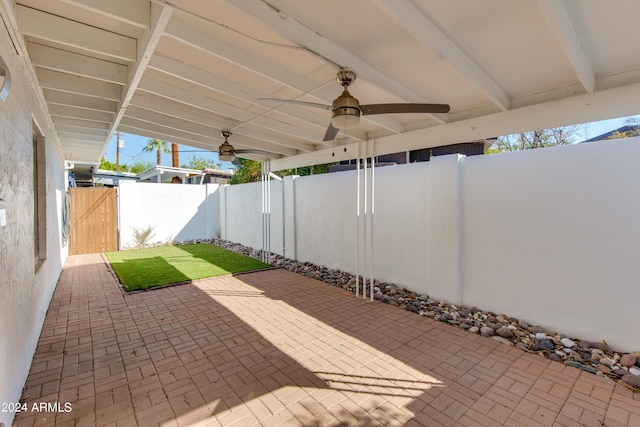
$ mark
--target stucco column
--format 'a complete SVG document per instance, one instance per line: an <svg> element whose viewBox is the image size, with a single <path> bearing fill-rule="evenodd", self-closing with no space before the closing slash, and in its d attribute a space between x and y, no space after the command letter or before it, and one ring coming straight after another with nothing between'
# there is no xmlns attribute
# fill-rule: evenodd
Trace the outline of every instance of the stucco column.
<svg viewBox="0 0 640 427"><path fill-rule="evenodd" d="M295 180L300 177L296 175L285 176L284 181L283 196L284 200L283 207L284 223L283 227L284 237L284 245L283 252L284 256L288 258L297 259L297 250L296 245L297 241L296 232L296 207Z"/></svg>
<svg viewBox="0 0 640 427"><path fill-rule="evenodd" d="M230 185L226 184L220 186L219 191L219 204L220 238L226 240L228 239L227 232L227 191Z"/></svg>
<svg viewBox="0 0 640 427"><path fill-rule="evenodd" d="M428 289L429 295L435 298L461 303L462 279L462 198L461 190L464 155L451 155L432 157L429 166L429 191L428 236L426 244L428 245Z"/></svg>

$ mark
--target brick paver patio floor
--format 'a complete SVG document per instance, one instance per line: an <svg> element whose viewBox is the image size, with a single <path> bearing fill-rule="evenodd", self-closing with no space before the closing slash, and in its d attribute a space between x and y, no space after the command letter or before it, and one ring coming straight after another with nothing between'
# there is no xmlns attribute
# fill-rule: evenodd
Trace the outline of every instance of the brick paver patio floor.
<svg viewBox="0 0 640 427"><path fill-rule="evenodd" d="M619 384L423 317L382 303L358 299L352 293L281 269L209 279L193 283L124 296L99 255L69 257L50 305L23 396L28 408L43 402L71 404L70 412L23 412L16 417L16 426L254 426L339 426L343 425L420 426L640 426L640 394L633 393Z"/></svg>

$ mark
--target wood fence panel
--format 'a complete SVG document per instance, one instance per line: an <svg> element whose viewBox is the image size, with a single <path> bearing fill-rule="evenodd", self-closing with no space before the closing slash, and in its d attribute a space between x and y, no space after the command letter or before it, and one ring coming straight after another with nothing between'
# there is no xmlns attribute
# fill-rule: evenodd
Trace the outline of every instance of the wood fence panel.
<svg viewBox="0 0 640 427"><path fill-rule="evenodd" d="M70 188L70 211L70 217L71 226L69 255L99 253L118 250L117 219L117 190L106 188Z"/></svg>

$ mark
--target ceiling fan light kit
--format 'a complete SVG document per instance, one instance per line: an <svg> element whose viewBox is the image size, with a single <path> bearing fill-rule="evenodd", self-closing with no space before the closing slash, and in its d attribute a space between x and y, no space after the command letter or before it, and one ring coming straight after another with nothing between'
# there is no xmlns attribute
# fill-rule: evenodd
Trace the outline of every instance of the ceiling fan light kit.
<svg viewBox="0 0 640 427"><path fill-rule="evenodd" d="M346 129L348 128L352 129L358 127L360 120L360 110L346 107L342 107L333 111L331 123L334 128L341 129Z"/></svg>
<svg viewBox="0 0 640 427"><path fill-rule="evenodd" d="M235 160L235 156L233 148L230 144L226 143L223 143L219 148L219 156L218 156L221 161L231 161Z"/></svg>

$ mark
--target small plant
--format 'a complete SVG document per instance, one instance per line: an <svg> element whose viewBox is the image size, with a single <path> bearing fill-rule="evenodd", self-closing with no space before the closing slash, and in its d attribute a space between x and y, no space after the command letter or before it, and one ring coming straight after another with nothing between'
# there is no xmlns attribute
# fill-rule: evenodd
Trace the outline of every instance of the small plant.
<svg viewBox="0 0 640 427"><path fill-rule="evenodd" d="M137 248L143 247L148 244L149 240L153 237L153 231L154 227L148 225L148 227L140 229L133 227L134 242L134 246Z"/></svg>

